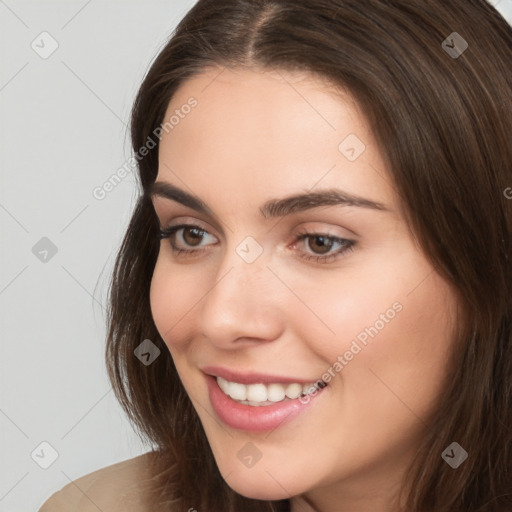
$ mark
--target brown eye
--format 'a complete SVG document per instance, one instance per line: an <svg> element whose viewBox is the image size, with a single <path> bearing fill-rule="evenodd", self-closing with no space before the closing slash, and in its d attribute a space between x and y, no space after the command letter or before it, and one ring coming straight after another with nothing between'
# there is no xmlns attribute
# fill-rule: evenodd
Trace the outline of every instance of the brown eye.
<svg viewBox="0 0 512 512"><path fill-rule="evenodd" d="M322 236L314 235L316 236L308 236L308 246L314 253L319 254L323 254L327 253L332 249L334 240L330 237Z"/></svg>
<svg viewBox="0 0 512 512"><path fill-rule="evenodd" d="M316 263L323 263L334 262L340 257L354 248L356 242L354 241L323 233L305 232L297 236L296 242L300 242L302 249L299 249L298 254L302 259ZM293 247L297 250L297 244Z"/></svg>
<svg viewBox="0 0 512 512"><path fill-rule="evenodd" d="M169 244L173 252L176 257L182 257L190 255L197 255L206 250L211 245L215 245L216 238L201 227L194 225L181 224L164 229L160 227L158 237L160 240L169 239Z"/></svg>
<svg viewBox="0 0 512 512"><path fill-rule="evenodd" d="M203 239L205 232L202 230L195 227L187 227L183 229L182 235L183 239L187 245L191 246L195 246L200 245Z"/></svg>

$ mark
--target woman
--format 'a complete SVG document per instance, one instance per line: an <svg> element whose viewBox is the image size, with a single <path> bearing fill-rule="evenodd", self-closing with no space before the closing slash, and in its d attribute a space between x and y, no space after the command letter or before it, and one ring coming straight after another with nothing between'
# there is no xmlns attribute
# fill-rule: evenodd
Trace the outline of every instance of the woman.
<svg viewBox="0 0 512 512"><path fill-rule="evenodd" d="M115 393L143 439L155 445L150 453L83 477L52 497L41 511L77 509L155 511L486 512L512 510L511 358L512 126L512 28L485 0L318 0L200 0L182 21L148 72L134 104L131 136L143 190L118 256L112 282L107 361Z"/></svg>

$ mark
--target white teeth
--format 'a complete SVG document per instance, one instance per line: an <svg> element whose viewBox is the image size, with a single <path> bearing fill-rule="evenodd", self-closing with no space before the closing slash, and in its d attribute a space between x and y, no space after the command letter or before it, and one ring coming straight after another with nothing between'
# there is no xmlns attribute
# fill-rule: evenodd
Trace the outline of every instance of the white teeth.
<svg viewBox="0 0 512 512"><path fill-rule="evenodd" d="M220 377L217 377L217 383L224 393L228 394L229 382L224 379Z"/></svg>
<svg viewBox="0 0 512 512"><path fill-rule="evenodd" d="M220 388L225 394L238 401L246 405L257 406L267 405L287 399L295 399L303 395L310 394L316 390L315 383L299 384L301 383L293 383L285 385L278 383L274 383L267 385L261 383L246 385L229 381L217 376L217 381Z"/></svg>
<svg viewBox="0 0 512 512"><path fill-rule="evenodd" d="M249 401L258 402L262 402L267 401L267 387L263 384L252 384L246 386L247 391L246 395L246 399ZM233 395L231 395L234 399Z"/></svg>
<svg viewBox="0 0 512 512"><path fill-rule="evenodd" d="M283 385L279 384L275 383L277 384L271 384L267 386L267 397L268 401L275 402L276 402L280 401L284 399L286 395Z"/></svg>
<svg viewBox="0 0 512 512"><path fill-rule="evenodd" d="M244 400L249 399L247 395L248 391L247 386L244 385L239 383L230 382L228 383L229 387L229 391L228 392L230 396L234 399L239 400Z"/></svg>
<svg viewBox="0 0 512 512"><path fill-rule="evenodd" d="M217 377L217 383L224 393L228 395L237 400L246 400L247 396L246 395L246 386L242 384L231 382L229 382L221 377Z"/></svg>
<svg viewBox="0 0 512 512"><path fill-rule="evenodd" d="M299 398L298 397L302 394L303 390L303 386L301 384L297 383L293 383L288 385L287 385L285 393L287 394L285 395L291 399Z"/></svg>
<svg viewBox="0 0 512 512"><path fill-rule="evenodd" d="M308 383L302 385L302 394L306 395L311 393L316 389L314 384Z"/></svg>

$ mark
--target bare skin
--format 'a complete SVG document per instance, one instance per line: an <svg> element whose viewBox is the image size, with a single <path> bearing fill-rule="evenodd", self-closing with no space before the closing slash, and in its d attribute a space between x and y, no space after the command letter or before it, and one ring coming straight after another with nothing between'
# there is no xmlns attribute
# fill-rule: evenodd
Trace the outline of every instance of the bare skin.
<svg viewBox="0 0 512 512"><path fill-rule="evenodd" d="M184 83L170 103L165 119L194 96L198 105L161 139L157 182L166 182L198 197L214 214L202 213L168 198L153 196L154 205L162 228L188 223L204 231L181 229L173 237L163 239L151 286L151 306L155 323L170 351L184 385L200 417L219 468L229 486L242 495L263 500L292 499L292 511L350 512L397 511L393 501L412 455L427 428L425 422L442 391L456 308L455 294L422 253L407 225L391 178L369 128L349 96L336 96L326 84L311 76L283 72L212 68ZM252 433L230 427L220 421L213 410L201 368L214 364L245 372L273 374L315 381L327 372L332 376L328 385L305 412L270 432ZM347 205L320 206L277 218L264 218L259 209L271 199L335 188L380 204L384 209ZM250 441L263 453L259 462L250 469L241 464L236 453ZM235 250L250 235L263 250L256 260L248 264ZM366 145L360 156L352 161L353 152L339 144L351 133ZM373 325L378 332L363 343L356 337ZM171 245L196 252L175 254ZM303 233L312 233L308 239L296 239ZM352 343L358 339L359 352Z"/></svg>

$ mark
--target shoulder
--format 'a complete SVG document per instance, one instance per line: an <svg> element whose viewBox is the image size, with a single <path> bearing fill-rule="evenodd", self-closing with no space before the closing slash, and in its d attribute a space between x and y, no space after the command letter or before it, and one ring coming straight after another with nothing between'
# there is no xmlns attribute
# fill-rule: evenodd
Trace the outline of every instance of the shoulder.
<svg viewBox="0 0 512 512"><path fill-rule="evenodd" d="M103 510L111 512L125 512L126 506L130 505L130 512L146 512L143 496L144 487L150 479L149 464L153 454L151 452L105 467L83 476L71 482L51 496L42 506L38 512L85 512Z"/></svg>

